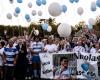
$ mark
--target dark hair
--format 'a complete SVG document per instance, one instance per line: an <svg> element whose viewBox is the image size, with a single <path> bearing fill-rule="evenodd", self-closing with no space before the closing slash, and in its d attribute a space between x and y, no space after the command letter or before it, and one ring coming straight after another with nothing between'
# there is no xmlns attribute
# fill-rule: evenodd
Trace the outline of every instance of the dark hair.
<svg viewBox="0 0 100 80"><path fill-rule="evenodd" d="M41 41L41 37L39 36L34 36L34 40L36 39L40 39L38 40Z"/></svg>
<svg viewBox="0 0 100 80"><path fill-rule="evenodd" d="M60 58L60 62L64 60L62 59L66 59L68 62L68 58L63 56L63 57Z"/></svg>
<svg viewBox="0 0 100 80"><path fill-rule="evenodd" d="M4 47L5 43L6 42L1 41L0 44L1 42L2 47Z"/></svg>

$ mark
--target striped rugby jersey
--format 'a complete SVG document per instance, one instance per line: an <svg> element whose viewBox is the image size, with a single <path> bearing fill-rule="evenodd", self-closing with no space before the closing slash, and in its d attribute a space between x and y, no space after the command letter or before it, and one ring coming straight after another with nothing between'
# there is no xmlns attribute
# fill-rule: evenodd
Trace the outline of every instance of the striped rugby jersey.
<svg viewBox="0 0 100 80"><path fill-rule="evenodd" d="M33 42L31 45L32 50L36 53L40 53L42 51L43 47L43 46L42 42Z"/></svg>
<svg viewBox="0 0 100 80"><path fill-rule="evenodd" d="M8 66L14 66L14 59L15 57L18 53L18 51L16 47L10 47L12 48L8 47L5 47L4 49L4 53L6 60L7 61L5 65Z"/></svg>

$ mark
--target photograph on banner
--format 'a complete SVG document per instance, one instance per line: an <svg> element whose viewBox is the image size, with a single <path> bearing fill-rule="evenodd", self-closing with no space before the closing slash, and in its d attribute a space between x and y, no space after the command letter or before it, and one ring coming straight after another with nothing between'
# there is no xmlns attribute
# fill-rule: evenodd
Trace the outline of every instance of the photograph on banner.
<svg viewBox="0 0 100 80"><path fill-rule="evenodd" d="M54 70L53 73L54 79L60 79L58 80L63 79L69 79L67 80L72 79L76 79L77 77L76 73L77 69L77 60L75 56L74 57L74 53L70 53L64 52L66 53L61 53L53 54L53 66Z"/></svg>

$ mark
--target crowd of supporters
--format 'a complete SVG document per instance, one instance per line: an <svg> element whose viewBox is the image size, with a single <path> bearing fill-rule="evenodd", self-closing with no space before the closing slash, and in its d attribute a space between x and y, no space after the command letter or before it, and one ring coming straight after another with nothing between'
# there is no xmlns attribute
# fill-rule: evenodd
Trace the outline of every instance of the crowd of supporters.
<svg viewBox="0 0 100 80"><path fill-rule="evenodd" d="M34 80L40 79L41 75L41 61L39 55L39 54L44 53L48 53L52 54L54 52L75 52L76 54L82 52L95 54L96 53L100 53L100 40L96 35L92 33L93 34L89 35L83 34L82 36L78 37L72 37L72 36L65 38L56 37L52 35L47 37L35 36L30 37L29 35L27 39L26 36L20 36L16 37L14 35L11 39L1 38L0 43L0 80L17 80L36 79Z"/></svg>

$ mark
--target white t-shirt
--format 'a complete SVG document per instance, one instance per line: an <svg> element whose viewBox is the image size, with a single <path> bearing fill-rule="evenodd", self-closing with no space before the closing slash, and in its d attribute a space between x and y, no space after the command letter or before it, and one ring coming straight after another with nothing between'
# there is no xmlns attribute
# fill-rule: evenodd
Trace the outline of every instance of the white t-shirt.
<svg viewBox="0 0 100 80"><path fill-rule="evenodd" d="M45 44L44 50L47 50L47 52L52 53L56 51L57 51L57 45L53 44L49 45L51 44L47 44L46 46Z"/></svg>
<svg viewBox="0 0 100 80"><path fill-rule="evenodd" d="M3 60L1 56L0 57L0 66L3 66ZM1 48L0 51L0 55L3 55L4 49L5 48Z"/></svg>

